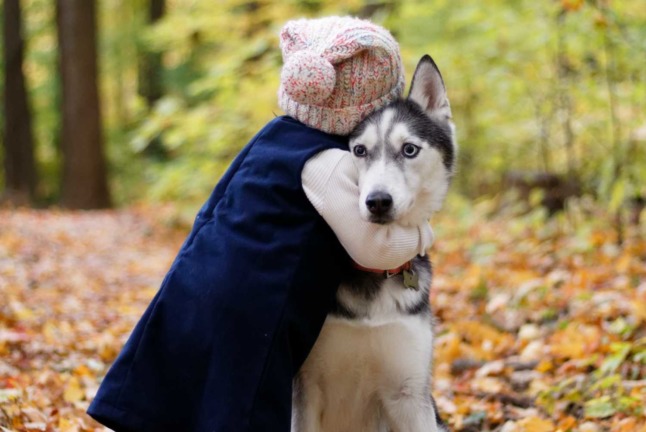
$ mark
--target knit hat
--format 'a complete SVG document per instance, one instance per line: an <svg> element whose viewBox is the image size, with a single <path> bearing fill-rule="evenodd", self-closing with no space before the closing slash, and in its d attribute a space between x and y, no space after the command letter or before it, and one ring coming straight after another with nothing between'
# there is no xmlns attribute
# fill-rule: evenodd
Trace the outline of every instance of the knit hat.
<svg viewBox="0 0 646 432"><path fill-rule="evenodd" d="M332 134L347 135L369 114L401 96L404 88L404 73L398 44L387 30L368 21L349 17L328 17L319 19L302 19L288 22L281 31L280 42L284 63L278 95L280 107L289 115L309 126Z"/></svg>

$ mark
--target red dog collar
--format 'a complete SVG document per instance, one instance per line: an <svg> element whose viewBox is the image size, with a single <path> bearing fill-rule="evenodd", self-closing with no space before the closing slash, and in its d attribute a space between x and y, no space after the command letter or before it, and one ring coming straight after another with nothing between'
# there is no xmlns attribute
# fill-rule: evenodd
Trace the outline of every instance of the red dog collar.
<svg viewBox="0 0 646 432"><path fill-rule="evenodd" d="M406 271L411 269L412 263L413 262L409 261L398 267L393 269L383 270L379 269L375 269L364 267L357 263L353 261L353 267L359 270L383 275L386 279L402 273Z"/></svg>

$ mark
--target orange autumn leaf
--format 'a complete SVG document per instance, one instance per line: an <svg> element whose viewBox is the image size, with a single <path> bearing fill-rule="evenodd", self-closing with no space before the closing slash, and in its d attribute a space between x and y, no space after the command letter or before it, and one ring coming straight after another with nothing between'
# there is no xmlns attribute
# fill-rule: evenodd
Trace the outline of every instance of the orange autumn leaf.
<svg viewBox="0 0 646 432"><path fill-rule="evenodd" d="M451 324L451 327L476 349L488 357L492 355L487 353L501 353L512 345L513 339L508 335L503 333L488 325L481 322L471 321L459 321Z"/></svg>
<svg viewBox="0 0 646 432"><path fill-rule="evenodd" d="M572 12L577 11L583 6L584 2L584 0L561 0L561 4L564 10Z"/></svg>
<svg viewBox="0 0 646 432"><path fill-rule="evenodd" d="M570 325L563 330L554 333L550 339L551 352L555 357L577 359L582 358L594 350L599 344L601 333L597 327L586 325Z"/></svg>
<svg viewBox="0 0 646 432"><path fill-rule="evenodd" d="M569 415L559 420L557 426L557 431L561 431L565 432L570 430L574 428L576 426L577 422L576 418L572 416Z"/></svg>

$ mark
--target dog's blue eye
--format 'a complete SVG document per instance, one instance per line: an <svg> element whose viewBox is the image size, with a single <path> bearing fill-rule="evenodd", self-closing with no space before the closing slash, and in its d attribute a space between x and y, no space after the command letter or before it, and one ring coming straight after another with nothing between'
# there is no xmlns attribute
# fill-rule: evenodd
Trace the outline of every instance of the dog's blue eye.
<svg viewBox="0 0 646 432"><path fill-rule="evenodd" d="M353 148L353 152L356 157L365 157L367 154L367 150L365 146L363 145L357 145Z"/></svg>
<svg viewBox="0 0 646 432"><path fill-rule="evenodd" d="M413 158L417 156L420 150L420 147L410 143L405 143L402 148L402 153L405 157L409 158Z"/></svg>

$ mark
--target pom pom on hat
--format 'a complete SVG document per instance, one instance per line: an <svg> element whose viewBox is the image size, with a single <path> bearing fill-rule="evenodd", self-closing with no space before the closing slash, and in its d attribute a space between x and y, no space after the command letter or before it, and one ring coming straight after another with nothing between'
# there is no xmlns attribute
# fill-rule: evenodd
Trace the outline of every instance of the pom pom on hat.
<svg viewBox="0 0 646 432"><path fill-rule="evenodd" d="M404 85L404 74L398 44L387 30L366 20L349 17L328 17L316 19L302 19L288 22L281 31L280 42L284 63L281 75L281 83L278 94L280 107L289 115L311 127L333 134L348 135L367 115L402 96Z"/></svg>
<svg viewBox="0 0 646 432"><path fill-rule="evenodd" d="M312 51L303 50L295 53L288 58L283 67L281 74L281 82L286 93L295 101L301 104L310 105L322 105L330 96L334 90L336 78L336 73L333 65L319 54Z"/></svg>

